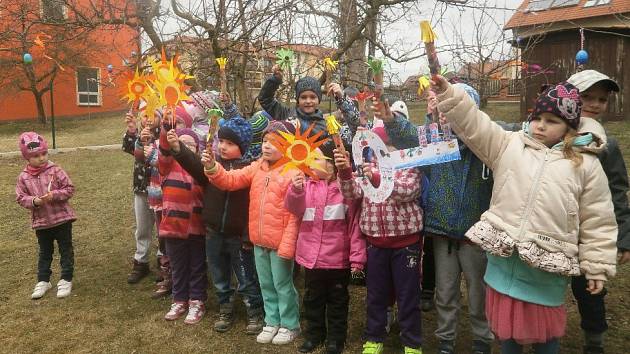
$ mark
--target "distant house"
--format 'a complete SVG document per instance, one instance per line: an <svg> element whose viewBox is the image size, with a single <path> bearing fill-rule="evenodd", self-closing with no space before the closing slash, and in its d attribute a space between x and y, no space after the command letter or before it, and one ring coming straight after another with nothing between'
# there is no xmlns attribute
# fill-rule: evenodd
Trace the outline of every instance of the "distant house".
<svg viewBox="0 0 630 354"><path fill-rule="evenodd" d="M609 75L618 82L622 92L611 99L607 119L628 119L628 108L624 113L623 104L630 105L630 57L627 52L630 47L630 0L524 0L505 26L505 30L512 30L515 39L513 45L521 51L522 67L536 68L535 72L525 76L522 83L524 90L521 100L521 113L523 119L532 107L542 84L563 81L576 71L575 55L580 48L580 28L584 28L585 40L584 48L589 54L589 60L583 69L594 69Z"/></svg>
<svg viewBox="0 0 630 354"><path fill-rule="evenodd" d="M520 76L520 63L516 60L491 60L483 62L466 63L457 71L455 75L458 79L471 85L477 89L483 98L487 98L491 100L509 101L513 101L517 100L520 93L520 86L518 80Z"/></svg>
<svg viewBox="0 0 630 354"><path fill-rule="evenodd" d="M68 41L56 45L54 37L46 37L47 33L52 33L66 22L74 21L75 14L64 1L52 0L28 0L6 5L0 14L0 31L5 34L12 33L7 37L3 38L0 62L4 70L9 70L13 74L0 77L0 121L37 119L38 115L37 105L33 93L19 88L29 88L30 83L24 73L30 70L37 74L49 69L56 64L45 56L56 49L59 56L72 56L78 58L69 65L63 64L63 70L58 69L53 83L55 117L85 116L125 110L129 106L120 99L120 89L126 82L124 73L130 69L128 65L139 51L139 31L129 26L116 27L103 25L93 30L81 41ZM43 95L43 105L45 113L49 116L51 105L49 91ZM34 43L37 36L50 41L47 45L46 52ZM79 7L90 8L91 0L78 0L72 3ZM111 5L132 8L125 0L111 0ZM32 54L33 62L29 65L23 65L22 56L26 53ZM18 21L24 21L24 27L31 31L23 37L19 37L27 30L8 31L13 28L22 26ZM37 84L40 89L47 84L49 78L45 77ZM66 52L60 52L61 45L66 45ZM27 14L25 18L19 18L21 11ZM75 33L80 33L82 29L77 29Z"/></svg>

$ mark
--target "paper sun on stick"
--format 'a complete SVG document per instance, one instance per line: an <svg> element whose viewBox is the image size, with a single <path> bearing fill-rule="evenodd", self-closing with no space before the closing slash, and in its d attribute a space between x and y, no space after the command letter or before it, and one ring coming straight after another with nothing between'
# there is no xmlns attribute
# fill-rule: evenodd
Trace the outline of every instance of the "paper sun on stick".
<svg viewBox="0 0 630 354"><path fill-rule="evenodd" d="M147 116L148 121L152 123L155 121L155 113L159 106L160 101L159 98L154 90L149 86L148 89L149 93L145 99L146 104L145 108L145 112Z"/></svg>
<svg viewBox="0 0 630 354"><path fill-rule="evenodd" d="M336 147L340 152L345 153L345 148L339 134L341 127L336 118L335 115L331 114L326 117L326 128L334 143Z"/></svg>
<svg viewBox="0 0 630 354"><path fill-rule="evenodd" d="M282 70L286 71L290 71L294 61L294 53L292 50L288 49L280 48L276 53L276 57L277 59L276 64L279 65Z"/></svg>
<svg viewBox="0 0 630 354"><path fill-rule="evenodd" d="M127 78L127 85L123 89L123 97L120 99L127 99L128 103L132 103L132 111L133 109L133 105L135 105L142 99L148 102L148 98L151 93L150 91L150 87L148 86L147 77L139 73L139 70L136 68L135 74L129 73L126 74Z"/></svg>
<svg viewBox="0 0 630 354"><path fill-rule="evenodd" d="M220 57L215 59L219 67L220 80L221 90L222 93L227 93L227 85L226 74L225 70L228 59L224 57Z"/></svg>
<svg viewBox="0 0 630 354"><path fill-rule="evenodd" d="M314 135L309 137L309 136L315 124L311 124L307 130L302 135L298 129L295 135L281 131L277 133L271 133L275 138L268 140L284 155L271 168L275 168L285 165L281 173L282 174L291 169L298 169L316 180L318 178L312 169L324 170L316 163L316 159L321 159L326 158L319 152L315 150L327 141L327 139L316 141L324 131L321 131Z"/></svg>
<svg viewBox="0 0 630 354"><path fill-rule="evenodd" d="M432 76L438 75L440 72L440 66L436 51L434 42L437 38L437 36L431 27L430 23L427 21L421 21L420 25L421 29L421 36L424 43L429 65L430 72Z"/></svg>

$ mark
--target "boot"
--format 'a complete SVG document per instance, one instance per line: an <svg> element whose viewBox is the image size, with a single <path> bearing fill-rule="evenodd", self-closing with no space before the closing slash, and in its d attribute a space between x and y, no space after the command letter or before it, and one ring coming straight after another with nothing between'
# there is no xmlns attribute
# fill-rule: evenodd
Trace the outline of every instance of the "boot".
<svg viewBox="0 0 630 354"><path fill-rule="evenodd" d="M159 273L162 280L156 284L157 288L151 296L154 299L158 299L167 296L171 294L172 286L172 276L170 267L170 263L167 256L162 256L159 258L160 264L160 269Z"/></svg>
<svg viewBox="0 0 630 354"><path fill-rule="evenodd" d="M220 332L225 332L229 330L233 324L233 306L232 302L228 302L220 305L219 319L214 323L214 327L215 331Z"/></svg>
<svg viewBox="0 0 630 354"><path fill-rule="evenodd" d="M137 283L149 273L149 267L148 263L141 263L137 261L134 258L133 262L133 266L131 271L129 275L128 276L127 281L129 284L133 284Z"/></svg>

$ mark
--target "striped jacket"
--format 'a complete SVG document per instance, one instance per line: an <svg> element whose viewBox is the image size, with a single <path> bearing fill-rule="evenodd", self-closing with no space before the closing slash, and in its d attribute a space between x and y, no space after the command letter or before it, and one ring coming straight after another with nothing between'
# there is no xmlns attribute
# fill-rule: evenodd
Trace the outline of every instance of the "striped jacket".
<svg viewBox="0 0 630 354"><path fill-rule="evenodd" d="M205 227L202 219L203 203L203 192L204 186L198 182L176 162L172 156L168 153L169 149L168 143L166 140L166 133L163 129L160 138L160 150L158 158L159 173L163 176L162 185L162 217L159 228L159 237L172 238L187 239L191 237L205 237Z"/></svg>
<svg viewBox="0 0 630 354"><path fill-rule="evenodd" d="M309 269L346 269L351 267L362 269L366 261L366 244L359 227L359 201L344 199L337 181L329 182L321 180L317 181L312 179L305 182L304 187L300 192L291 185L288 189L285 199L285 207L292 213L302 219L299 230L295 258L299 264Z"/></svg>
<svg viewBox="0 0 630 354"><path fill-rule="evenodd" d="M31 210L31 224L33 229L45 229L53 227L69 221L77 220L75 214L68 201L74 194L75 188L70 179L63 169L49 161L48 165L37 174L31 174L26 167L19 175L16 187L16 201L25 208ZM49 189L53 196L51 202L40 206L36 206L32 203L36 197L40 197L46 194Z"/></svg>

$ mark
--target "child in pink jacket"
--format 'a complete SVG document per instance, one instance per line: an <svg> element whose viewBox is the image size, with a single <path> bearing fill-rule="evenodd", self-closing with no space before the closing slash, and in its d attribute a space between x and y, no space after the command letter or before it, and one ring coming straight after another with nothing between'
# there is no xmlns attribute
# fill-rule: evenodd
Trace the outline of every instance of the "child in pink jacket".
<svg viewBox="0 0 630 354"><path fill-rule="evenodd" d="M47 143L42 136L34 132L25 132L19 136L19 146L23 157L29 162L19 176L16 187L17 202L23 207L31 211L31 224L37 236L39 247L38 274L38 281L31 296L32 299L40 299L52 286L50 282L52 257L54 252L54 241L57 241L60 255L61 277L57 285L57 298L63 298L69 296L71 292L74 267L74 257L72 239L72 222L76 220L75 214L68 201L74 194L74 186L65 171L58 166L48 160L48 148Z"/></svg>
<svg viewBox="0 0 630 354"><path fill-rule="evenodd" d="M342 353L346 339L349 298L348 287L351 272L362 271L366 260L366 246L359 227L358 218L360 209L357 202L343 198L332 161L332 148L330 143L321 146L328 160L322 158L318 160L321 170L314 170L319 179L305 179L303 174L295 175L285 197L285 207L292 213L302 219L298 235L295 258L298 263L305 267L305 286L306 292L303 299L307 324L304 343L297 349L303 353L307 353L312 351L326 340L327 344L327 353Z"/></svg>

